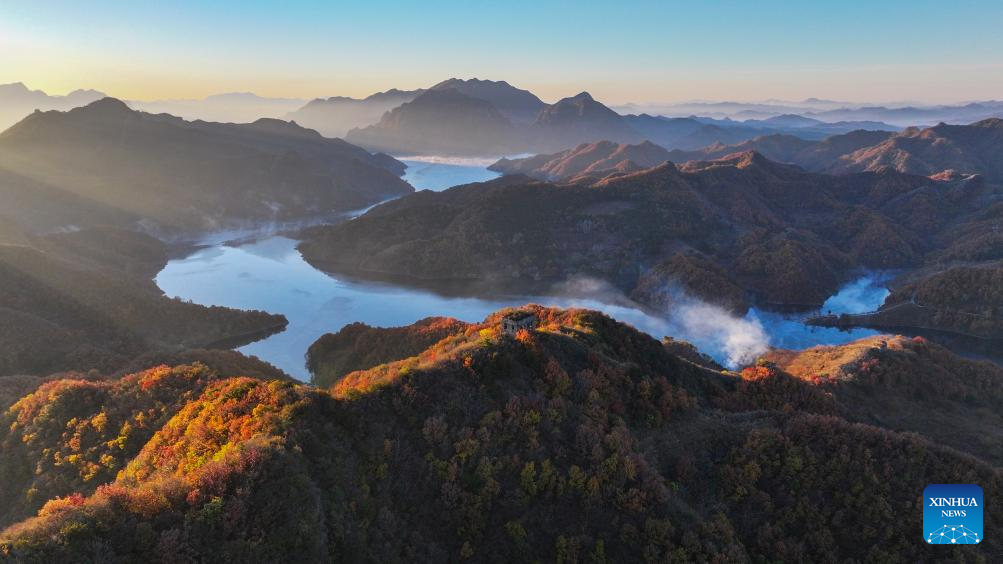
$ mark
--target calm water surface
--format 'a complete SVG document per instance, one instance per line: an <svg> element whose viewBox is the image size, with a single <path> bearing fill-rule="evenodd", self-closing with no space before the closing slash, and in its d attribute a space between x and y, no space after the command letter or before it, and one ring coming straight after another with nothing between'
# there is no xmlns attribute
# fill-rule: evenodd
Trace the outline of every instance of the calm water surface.
<svg viewBox="0 0 1003 564"><path fill-rule="evenodd" d="M752 309L744 318L736 318L713 306L694 302L675 307L671 316L659 316L604 299L540 296L508 296L484 299L440 295L430 291L381 283L350 280L320 272L304 261L296 248L297 240L282 236L270 236L250 241L224 242L218 236L206 240L206 246L184 258L171 260L155 279L165 294L205 305L215 305L285 314L290 323L285 331L238 349L247 354L256 355L300 379L309 380L304 356L308 346L326 332L335 332L348 323L359 321L375 326L401 326L429 316L450 316L466 321L479 321L498 308L533 303L564 307L584 307L600 310L657 338L667 335L690 341L722 363L733 365L752 360L769 346L802 348L818 344L837 344L878 333L864 328L850 331L803 325L803 315L789 315ZM483 168L490 163L415 161L408 159L409 169L405 178L418 189L441 190L456 184L487 180L498 175ZM822 311L853 313L874 310L888 296L880 278L867 275L845 287L827 302Z"/></svg>
<svg viewBox="0 0 1003 564"><path fill-rule="evenodd" d="M481 182L491 180L502 175L485 168L498 159L465 159L434 157L397 157L400 161L405 163L408 167L403 178L417 190L425 190L440 191L453 186L474 182Z"/></svg>

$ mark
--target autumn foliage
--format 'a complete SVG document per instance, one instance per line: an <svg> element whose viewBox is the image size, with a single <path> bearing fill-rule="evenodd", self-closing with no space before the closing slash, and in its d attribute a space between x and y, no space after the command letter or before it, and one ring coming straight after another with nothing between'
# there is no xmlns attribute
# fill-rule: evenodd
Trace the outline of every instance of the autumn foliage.
<svg viewBox="0 0 1003 564"><path fill-rule="evenodd" d="M510 336L500 329L506 309L477 324L464 324L416 354L350 373L328 391L276 380L212 377L204 367L158 368L113 382L75 379L45 385L8 412L18 440L31 434L69 454L79 433L81 451L108 443L89 439L98 427L114 429L144 413L144 440L116 462L117 472L87 481L72 467L74 481L49 485L36 516L0 532L0 550L13 557L41 561L79 561L137 557L152 561L558 561L562 562L765 561L918 561L928 548L915 541L921 492L927 483L980 483L989 498L1002 490L1000 472L988 463L923 438L846 420L860 414L843 410L849 381L896 388L897 354L942 354L929 343L908 342L851 378L803 378L768 360L733 374L675 356L667 346L598 312L526 306L539 323ZM356 338L394 349L393 338L362 329ZM945 547L947 557L963 561L978 554ZM974 365L965 367L990 385L996 377ZM1003 519L996 509L987 508L987 528ZM406 352L415 330L396 332ZM117 397L130 398L133 409L111 408ZM987 538L981 550L997 554L999 542ZM5 454L22 448L11 441L3 444ZM12 482L21 493L28 483Z"/></svg>

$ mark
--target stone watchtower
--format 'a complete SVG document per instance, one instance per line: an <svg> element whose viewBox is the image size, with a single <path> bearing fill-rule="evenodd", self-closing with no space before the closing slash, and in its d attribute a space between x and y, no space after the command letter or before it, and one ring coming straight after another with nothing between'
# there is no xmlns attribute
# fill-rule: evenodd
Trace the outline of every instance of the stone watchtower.
<svg viewBox="0 0 1003 564"><path fill-rule="evenodd" d="M537 318L533 313L525 311L517 311L504 317L501 322L502 330L506 335L514 336L522 329L531 330L537 326Z"/></svg>

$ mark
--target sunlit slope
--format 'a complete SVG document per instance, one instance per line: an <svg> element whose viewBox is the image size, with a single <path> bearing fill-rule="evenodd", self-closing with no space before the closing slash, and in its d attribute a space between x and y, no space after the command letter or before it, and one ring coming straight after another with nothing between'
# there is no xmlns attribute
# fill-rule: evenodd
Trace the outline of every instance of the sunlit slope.
<svg viewBox="0 0 1003 564"><path fill-rule="evenodd" d="M921 512L912 510L927 483L980 483L989 497L1001 489L999 469L922 438L858 424L825 413L833 404L810 383L791 376L718 373L673 356L653 339L595 312L536 308L537 327L511 338L500 332L504 311L437 343L416 356L349 375L330 393L284 382L233 378L191 387L191 399L162 424L112 482L88 496L71 496L45 504L38 517L5 530L2 551L19 558L53 561L124 557L156 560L172 555L245 561L574 559L799 560L851 559L911 562L923 558L928 549L915 540ZM956 549L947 556L960 561L1000 553L998 542L988 538L978 553ZM163 369L175 385L185 386L185 373ZM1000 520L999 512L988 507L987 527ZM95 426L80 419L78 430Z"/></svg>

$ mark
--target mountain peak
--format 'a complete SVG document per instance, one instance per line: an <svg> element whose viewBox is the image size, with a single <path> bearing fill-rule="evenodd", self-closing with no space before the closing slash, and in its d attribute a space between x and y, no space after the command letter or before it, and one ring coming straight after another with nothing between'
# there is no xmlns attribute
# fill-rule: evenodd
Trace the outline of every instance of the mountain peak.
<svg viewBox="0 0 1003 564"><path fill-rule="evenodd" d="M576 108L578 112L599 110L611 114L615 112L596 100L587 92L584 91L574 96L563 98L547 108L543 111L558 109L565 109Z"/></svg>
<svg viewBox="0 0 1003 564"><path fill-rule="evenodd" d="M490 169L507 174L525 174L536 179L552 181L573 181L588 180L614 173L632 172L661 165L669 160L669 153L663 148L648 141L634 145L603 140L589 143L583 143L572 149L553 154L546 154L520 159L503 159L493 164Z"/></svg>
<svg viewBox="0 0 1003 564"><path fill-rule="evenodd" d="M972 127L988 128L1003 129L1003 119L999 118L988 118L971 124Z"/></svg>
<svg viewBox="0 0 1003 564"><path fill-rule="evenodd" d="M410 104L435 103L459 102L476 103L487 103L482 100L467 95L456 88L450 87L438 88L430 89L417 96Z"/></svg>
<svg viewBox="0 0 1003 564"><path fill-rule="evenodd" d="M488 86L511 87L505 80L497 81L476 78L464 79L452 77L434 85L429 89L441 89L468 86Z"/></svg>
<svg viewBox="0 0 1003 564"><path fill-rule="evenodd" d="M105 97L79 108L91 113L113 114L111 113L133 113L133 111L129 106L119 99L111 97Z"/></svg>
<svg viewBox="0 0 1003 564"><path fill-rule="evenodd" d="M796 169L796 166L781 164L766 157L756 150L748 149L728 154L709 161L694 161L688 164L688 170L693 171L703 170L723 166L734 167L738 169L752 168L756 170L761 170L776 174L784 171Z"/></svg>
<svg viewBox="0 0 1003 564"><path fill-rule="evenodd" d="M319 133L312 129L304 128L291 119L289 121L276 118L259 118L250 125L257 130L272 133L290 136L296 136L310 138L317 138L321 137Z"/></svg>
<svg viewBox="0 0 1003 564"><path fill-rule="evenodd" d="M731 155L729 159L727 156L725 160L729 160L735 163L738 168L744 168L755 165L760 166L772 166L776 164L762 155L762 154L754 150L749 150Z"/></svg>
<svg viewBox="0 0 1003 564"><path fill-rule="evenodd" d="M515 123L530 123L546 104L531 92L517 88L505 81L484 80L476 78L466 79L450 78L431 87L432 91L454 89L465 95L489 102L508 119Z"/></svg>
<svg viewBox="0 0 1003 564"><path fill-rule="evenodd" d="M383 92L377 92L366 97L365 100L370 101L384 99L386 98L414 96L418 95L424 91L420 90L407 91L396 88L392 88Z"/></svg>
<svg viewBox="0 0 1003 564"><path fill-rule="evenodd" d="M596 100L587 92L581 92L575 96L564 98L542 109L537 116L534 125L538 130L537 139L541 148L576 146L584 141L604 139L620 143L638 143L644 139L638 132L628 125L622 116Z"/></svg>
<svg viewBox="0 0 1003 564"><path fill-rule="evenodd" d="M76 89L67 94L67 97L80 96L95 96L108 97L103 92L93 89Z"/></svg>
<svg viewBox="0 0 1003 564"><path fill-rule="evenodd" d="M19 92L28 92L29 90L26 85L22 82L14 82L0 85L0 89L5 90L15 90Z"/></svg>

